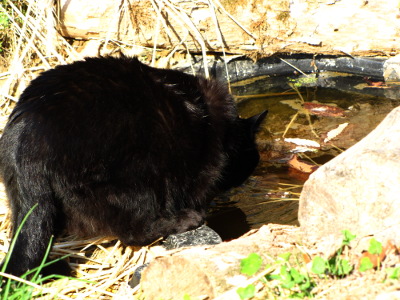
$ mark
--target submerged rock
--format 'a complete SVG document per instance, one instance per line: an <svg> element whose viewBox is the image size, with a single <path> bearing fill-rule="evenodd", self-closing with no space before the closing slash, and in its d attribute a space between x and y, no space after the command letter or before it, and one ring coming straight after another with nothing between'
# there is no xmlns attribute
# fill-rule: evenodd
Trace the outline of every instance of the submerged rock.
<svg viewBox="0 0 400 300"><path fill-rule="evenodd" d="M305 184L300 198L299 211L299 221L308 241L318 241L322 239L331 241L338 240L342 230L347 229L361 238L373 235L382 241L391 240L400 246L400 107L397 107L366 137L346 151L319 168L309 179Z"/></svg>

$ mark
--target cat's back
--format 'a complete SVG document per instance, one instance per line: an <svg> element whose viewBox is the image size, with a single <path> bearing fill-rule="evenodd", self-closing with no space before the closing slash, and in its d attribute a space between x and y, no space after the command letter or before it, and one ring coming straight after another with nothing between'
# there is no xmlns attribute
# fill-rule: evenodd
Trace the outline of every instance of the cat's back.
<svg viewBox="0 0 400 300"><path fill-rule="evenodd" d="M98 130L117 130L126 127L145 127L149 130L159 126L166 128L177 125L177 119L196 118L200 119L207 113L198 86L198 79L180 72L151 68L140 62L135 58L120 57L122 58L105 57L107 58L90 58L67 65L58 66L54 69L44 72L31 82L22 94L10 118L10 125L15 122L35 122L35 129L42 124L48 129L59 130L63 136L79 133L80 137L85 134L84 129Z"/></svg>
<svg viewBox="0 0 400 300"><path fill-rule="evenodd" d="M94 114L103 112L108 115L112 114L115 110L135 112L138 108L142 110L155 105L147 100L152 98L155 88L153 80L148 77L149 73L146 66L134 58L126 58L101 57L99 58L87 58L83 61L78 61L71 64L58 66L53 69L44 72L34 79L21 95L15 110L19 114L27 112L36 112L44 115L48 110L50 114L58 113L60 118L64 115L81 113Z"/></svg>
<svg viewBox="0 0 400 300"><path fill-rule="evenodd" d="M14 158L17 151L19 157L49 157L55 161L64 161L64 157L74 157L77 163L81 160L105 158L122 161L133 156L139 160L151 159L152 163L168 161L174 162L178 160L195 165L194 157L198 157L207 165L210 156L220 156L217 152L221 150L221 144L229 124L235 122L237 115L233 101L228 92L216 82L189 75L176 71L152 68L140 62L135 58L122 57L118 58L108 57L104 58L90 58L44 72L30 83L24 92L11 115L2 140L3 153L7 152ZM10 149L10 142L15 145ZM79 159L76 153L81 153Z"/></svg>

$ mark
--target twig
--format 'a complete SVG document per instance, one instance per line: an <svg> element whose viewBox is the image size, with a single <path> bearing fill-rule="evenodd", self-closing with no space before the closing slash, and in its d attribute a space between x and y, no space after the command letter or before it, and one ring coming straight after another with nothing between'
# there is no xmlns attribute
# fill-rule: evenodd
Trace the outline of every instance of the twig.
<svg viewBox="0 0 400 300"><path fill-rule="evenodd" d="M319 138L319 136L315 131L312 125L312 124L309 112L307 110L303 109L304 113L305 114L310 127L311 132L317 137ZM299 97L303 105L305 101L303 97L300 92L296 86L290 83L289 85L295 90ZM286 130L284 134L285 134L287 130ZM289 124L291 125L292 122ZM291 120L293 121L295 120Z"/></svg>
<svg viewBox="0 0 400 300"><path fill-rule="evenodd" d="M255 98L273 97L279 96L294 95L298 93L296 92L281 92L277 93L266 93L262 94L244 95L235 95L233 96L237 99L245 99L250 98L248 99Z"/></svg>
<svg viewBox="0 0 400 300"><path fill-rule="evenodd" d="M154 67L155 63L157 46L158 38L160 30L160 23L162 18L161 11L162 8L158 7L156 7L153 1L151 1L153 5L156 10L157 14L156 21L156 25L154 31L155 31L153 35L153 49L152 53L151 66Z"/></svg>
<svg viewBox="0 0 400 300"><path fill-rule="evenodd" d="M228 70L226 55L225 51L224 42L222 34L217 17L215 10L215 7L212 1L210 0L208 0L209 6L209 7L216 30L218 40L221 46L224 60L225 72L226 72L228 87L230 93L231 93L230 78Z"/></svg>
<svg viewBox="0 0 400 300"><path fill-rule="evenodd" d="M298 68L292 64L285 60L281 58L278 58L285 63L299 72L305 76L310 77Z"/></svg>
<svg viewBox="0 0 400 300"><path fill-rule="evenodd" d="M227 16L237 25L246 33L250 36L255 40L257 39L253 34L242 26L230 13L226 11L222 4L217 0L213 0Z"/></svg>
<svg viewBox="0 0 400 300"><path fill-rule="evenodd" d="M201 34L197 28L193 23L186 13L179 8L177 8L171 4L168 0L162 0L170 10L184 22L190 30L194 33L196 40L199 44L200 45L203 58L203 62L205 77L209 78L208 64L206 50L206 46L204 42L203 38Z"/></svg>
<svg viewBox="0 0 400 300"><path fill-rule="evenodd" d="M284 132L282 136L282 138L284 138L287 132L290 128L293 123L296 119L299 113L298 111L292 118L288 125L286 127Z"/></svg>

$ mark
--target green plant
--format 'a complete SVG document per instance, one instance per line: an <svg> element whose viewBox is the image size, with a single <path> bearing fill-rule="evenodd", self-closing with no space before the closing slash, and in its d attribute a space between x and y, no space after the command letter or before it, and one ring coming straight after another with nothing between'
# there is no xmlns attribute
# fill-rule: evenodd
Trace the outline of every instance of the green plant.
<svg viewBox="0 0 400 300"><path fill-rule="evenodd" d="M240 265L241 269L241 273L246 275L251 276L258 272L261 267L262 263L262 259L258 254L254 253L250 253L247 258L242 259ZM253 297L254 297L255 291L255 286L251 284L247 285L249 286L237 288L237 292L238 294L241 299L249 299Z"/></svg>
<svg viewBox="0 0 400 300"><path fill-rule="evenodd" d="M243 299L249 299L255 296L255 286L251 284L249 284L249 285L245 287L241 287L237 289L237 292L240 298Z"/></svg>
<svg viewBox="0 0 400 300"><path fill-rule="evenodd" d="M318 78L317 78L314 76L306 76L304 77L300 77L295 79L291 78L288 78L288 81L295 87L310 86L314 86L317 84Z"/></svg>
<svg viewBox="0 0 400 300"><path fill-rule="evenodd" d="M370 241L370 245L368 251L368 252L372 254L379 255L382 253L383 248L381 243L375 240L377 239L373 238Z"/></svg>
<svg viewBox="0 0 400 300"><path fill-rule="evenodd" d="M360 262L359 271L364 272L368 270L373 269L374 266L369 257L364 257L362 258L361 258Z"/></svg>
<svg viewBox="0 0 400 300"><path fill-rule="evenodd" d="M259 255L255 253L251 253L247 258L241 260L241 273L246 275L251 276L255 274L260 268L262 264L262 259Z"/></svg>
<svg viewBox="0 0 400 300"><path fill-rule="evenodd" d="M3 10L0 10L0 53L3 52L3 39L5 38L5 34L4 33L6 30L10 25L10 21L7 15ZM2 4L4 3L0 2L2 6Z"/></svg>
<svg viewBox="0 0 400 300"><path fill-rule="evenodd" d="M9 19L7 15L2 11L0 11L0 29L3 30L5 30L3 29L9 26Z"/></svg>
<svg viewBox="0 0 400 300"><path fill-rule="evenodd" d="M279 283L275 287L275 293L279 296L287 296L291 298L296 298L313 297L312 290L314 288L315 284L307 272L302 272L295 268L290 265L289 260L292 254L288 252L280 255L277 263L281 264L280 268L279 268L277 273L269 274L265 277L269 281L275 280Z"/></svg>
<svg viewBox="0 0 400 300"><path fill-rule="evenodd" d="M19 278L14 276L0 276L0 286L2 287L0 291L0 299L5 300L22 299L30 299L33 297L34 293L39 295L44 294L41 288L43 284L51 279L68 279L69 277L57 275L51 275L42 277L41 272L43 268L66 258L68 255L62 257L46 263L52 244L52 239L51 239L45 253L45 255L41 263L38 267L28 271ZM15 246L16 240L22 229L22 228L31 214L38 204L35 204L28 212L17 229L14 237L11 242L9 250L4 260L1 272L4 273L9 262L11 254Z"/></svg>
<svg viewBox="0 0 400 300"><path fill-rule="evenodd" d="M293 253L288 252L279 255L274 265L266 265L265 273L261 273L262 278L260 278L263 283L268 285L272 288L275 295L279 296L296 298L313 297L312 290L315 285L308 273L306 272L299 271L300 267L298 261L296 267L292 267L289 261ZM241 273L250 276L256 274L260 269L263 263L262 259L257 253L252 253L246 258L241 261ZM241 299L249 299L255 296L256 290L254 284L250 284L245 287L241 287L236 290ZM271 274L271 270L276 272Z"/></svg>
<svg viewBox="0 0 400 300"><path fill-rule="evenodd" d="M342 233L344 237L341 245L332 258L326 260L318 256L314 257L311 268L312 272L318 275L328 275L341 278L348 275L353 269L352 265L348 259L342 257L343 252L348 246L349 248L350 243L356 236L351 233L351 232L347 230L343 230Z"/></svg>
<svg viewBox="0 0 400 300"><path fill-rule="evenodd" d="M348 230L346 229L342 231L342 233L344 237L342 243L342 245L349 246L351 241L355 239L356 237L357 236L353 234Z"/></svg>
<svg viewBox="0 0 400 300"><path fill-rule="evenodd" d="M386 271L389 279L400 279L400 267L395 267L397 268L386 268Z"/></svg>
<svg viewBox="0 0 400 300"><path fill-rule="evenodd" d="M370 244L368 249L368 253L371 255L376 257L376 266L379 270L381 261L380 260L380 256L383 250L382 244L379 242L374 238L370 239ZM359 271L364 272L368 270L372 269L375 267L370 258L371 257L365 256L360 260L360 264Z"/></svg>

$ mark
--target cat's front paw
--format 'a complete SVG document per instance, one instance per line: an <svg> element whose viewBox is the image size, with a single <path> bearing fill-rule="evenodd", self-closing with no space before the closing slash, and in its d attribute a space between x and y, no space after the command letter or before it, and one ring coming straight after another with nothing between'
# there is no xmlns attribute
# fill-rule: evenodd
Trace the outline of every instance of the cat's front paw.
<svg viewBox="0 0 400 300"><path fill-rule="evenodd" d="M201 212L191 209L184 209L180 211L177 217L177 221L176 232L174 233L180 233L194 229L198 228L199 227L204 224L205 220L205 216L203 212Z"/></svg>

